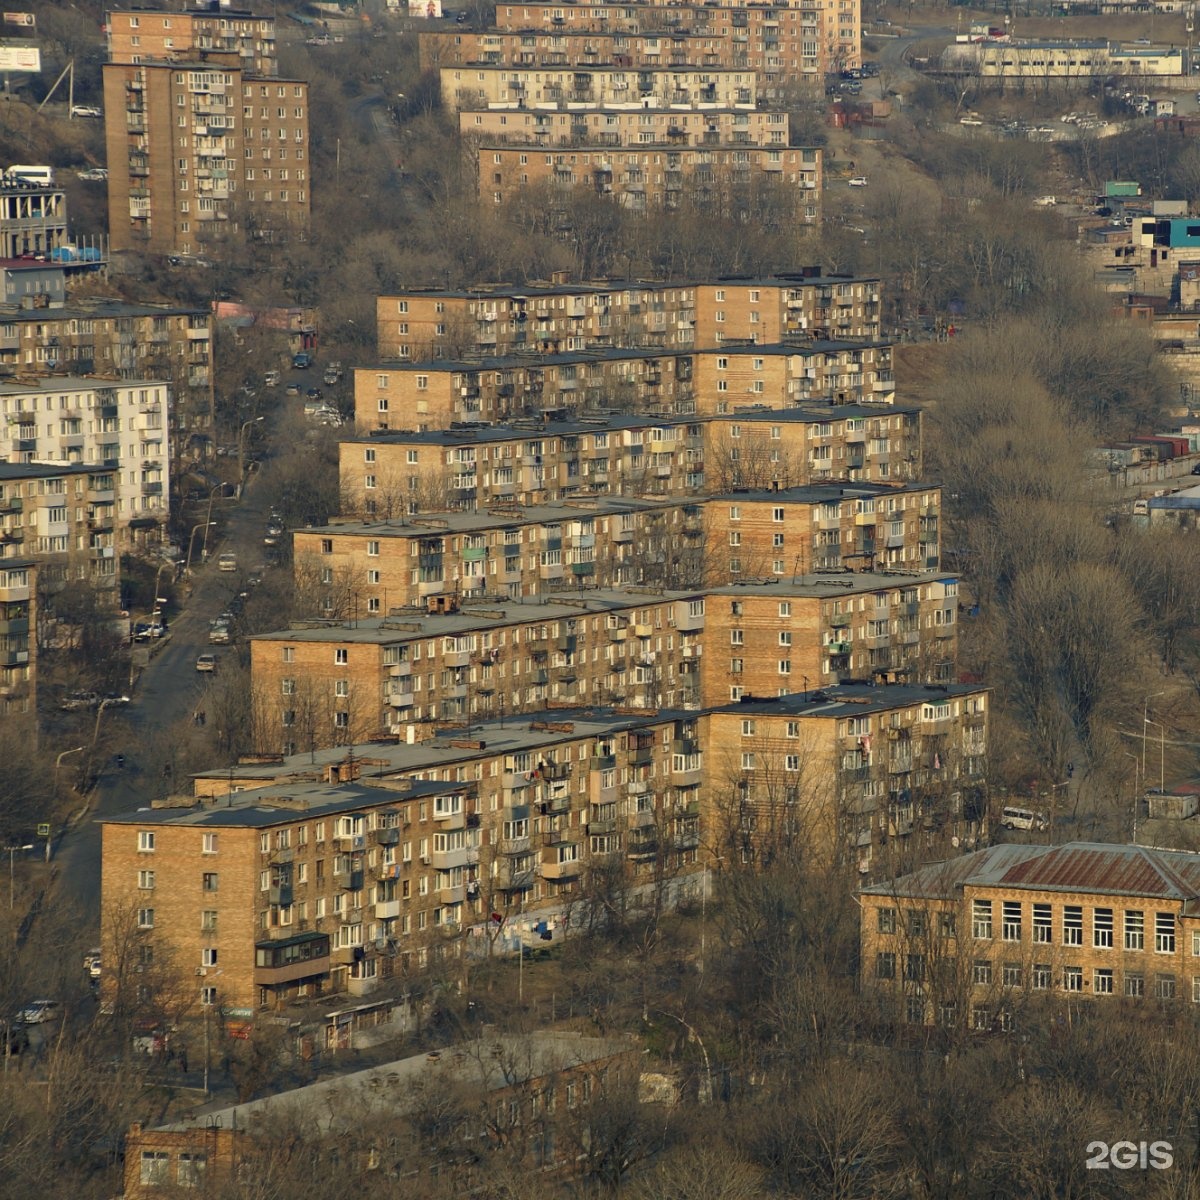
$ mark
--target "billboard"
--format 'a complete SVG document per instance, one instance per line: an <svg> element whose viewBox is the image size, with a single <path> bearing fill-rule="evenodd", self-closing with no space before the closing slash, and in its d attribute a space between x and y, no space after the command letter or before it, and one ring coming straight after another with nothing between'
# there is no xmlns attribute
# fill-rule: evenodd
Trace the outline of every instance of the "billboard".
<svg viewBox="0 0 1200 1200"><path fill-rule="evenodd" d="M410 18L437 19L442 17L441 0L408 0L408 14Z"/></svg>
<svg viewBox="0 0 1200 1200"><path fill-rule="evenodd" d="M36 73L41 71L40 49L35 46L9 46L0 46L0 72L32 72Z"/></svg>
<svg viewBox="0 0 1200 1200"><path fill-rule="evenodd" d="M3 12L3 24L32 28L36 26L36 19L35 14L26 12Z"/></svg>

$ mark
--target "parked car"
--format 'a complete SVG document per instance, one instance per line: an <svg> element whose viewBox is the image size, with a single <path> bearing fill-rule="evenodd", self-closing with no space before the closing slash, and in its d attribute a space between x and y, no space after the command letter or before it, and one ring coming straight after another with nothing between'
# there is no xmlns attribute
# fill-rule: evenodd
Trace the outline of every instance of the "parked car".
<svg viewBox="0 0 1200 1200"><path fill-rule="evenodd" d="M959 122L961 125L968 126L980 127L984 125L983 120L976 116L968 115L960 118Z"/></svg>
<svg viewBox="0 0 1200 1200"><path fill-rule="evenodd" d="M231 643L232 637L228 623L222 622L213 625L210 629L208 636L208 643L214 645L227 645Z"/></svg>
<svg viewBox="0 0 1200 1200"><path fill-rule="evenodd" d="M268 388L273 388L279 385L281 381L281 371L273 369L266 372L264 379L264 386Z"/></svg>
<svg viewBox="0 0 1200 1200"><path fill-rule="evenodd" d="M78 177L81 181L94 182L102 182L107 180L108 176L107 168L88 168L78 172Z"/></svg>
<svg viewBox="0 0 1200 1200"><path fill-rule="evenodd" d="M1043 207L1048 207L1057 205L1057 198L1053 195L1044 195L1037 198L1033 202L1034 206Z"/></svg>
<svg viewBox="0 0 1200 1200"><path fill-rule="evenodd" d="M71 106L70 112L72 117L94 118L92 119L102 118L103 112L99 106L76 104Z"/></svg>
<svg viewBox="0 0 1200 1200"><path fill-rule="evenodd" d="M295 383L290 383L286 385L285 394L288 396L297 396L301 394L301 389L299 385Z"/></svg>
<svg viewBox="0 0 1200 1200"><path fill-rule="evenodd" d="M292 361L293 369L309 369L313 364L313 356L307 352L299 352L293 356Z"/></svg>
<svg viewBox="0 0 1200 1200"><path fill-rule="evenodd" d="M196 663L196 671L200 673L213 673L216 671L217 659L215 655L211 653L205 653L198 656Z"/></svg>
<svg viewBox="0 0 1200 1200"><path fill-rule="evenodd" d="M16 1020L26 1025L47 1023L61 1018L62 1012L61 1002L52 1000L33 1000L17 1014Z"/></svg>
<svg viewBox="0 0 1200 1200"><path fill-rule="evenodd" d="M328 367L323 374L323 382L328 386L336 385L341 380L341 372Z"/></svg>
<svg viewBox="0 0 1200 1200"><path fill-rule="evenodd" d="M868 186L868 179L863 176L858 176L848 179L848 185L852 187L864 187Z"/></svg>
<svg viewBox="0 0 1200 1200"><path fill-rule="evenodd" d="M237 557L235 553L231 552L224 552L218 558L218 570L221 572L231 573L237 571L238 567Z"/></svg>
<svg viewBox="0 0 1200 1200"><path fill-rule="evenodd" d="M68 712L95 708L100 704L100 698L96 692L90 691L74 691L64 698L59 707L61 711Z"/></svg>
<svg viewBox="0 0 1200 1200"><path fill-rule="evenodd" d="M84 969L89 977L95 979L100 977L101 973L101 949L97 947L88 951L83 960Z"/></svg>

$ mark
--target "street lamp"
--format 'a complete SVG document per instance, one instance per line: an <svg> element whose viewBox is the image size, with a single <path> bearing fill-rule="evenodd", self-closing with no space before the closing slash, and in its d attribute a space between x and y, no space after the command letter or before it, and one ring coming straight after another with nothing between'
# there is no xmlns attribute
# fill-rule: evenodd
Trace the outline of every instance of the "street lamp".
<svg viewBox="0 0 1200 1200"><path fill-rule="evenodd" d="M1160 730L1160 795L1165 794L1165 725L1146 716L1144 720L1143 731L1143 742L1145 742L1145 725L1156 725Z"/></svg>
<svg viewBox="0 0 1200 1200"><path fill-rule="evenodd" d="M1137 824L1140 801L1138 790L1139 770L1139 759L1136 753L1125 751L1125 756L1129 757L1134 761L1135 777L1133 804L1132 843L1137 845Z"/></svg>
<svg viewBox="0 0 1200 1200"><path fill-rule="evenodd" d="M58 788L59 772L63 759L68 756L83 751L86 746L81 746L61 752L56 758L55 765L53 788L53 798L57 803L58 795ZM48 831L46 838L45 861L49 862L51 853L51 835Z"/></svg>
<svg viewBox="0 0 1200 1200"><path fill-rule="evenodd" d="M17 851L25 852L33 849L33 843L22 845L11 845L7 847L10 861L10 911L14 908L15 904L14 875L14 856Z"/></svg>
<svg viewBox="0 0 1200 1200"><path fill-rule="evenodd" d="M224 481L220 481L211 488L209 498L206 517L208 527L210 528L215 524L212 519L213 505L215 495L217 491L223 489L226 485ZM206 556L207 550L207 546L208 528L206 528L204 538L202 544L202 558Z"/></svg>
<svg viewBox="0 0 1200 1200"><path fill-rule="evenodd" d="M245 432L250 426L265 421L264 417L260 416L249 419L241 425L238 438L239 494L241 490L244 477L244 464Z"/></svg>
<svg viewBox="0 0 1200 1200"><path fill-rule="evenodd" d="M116 697L108 697L101 700L98 708L91 746L93 751L97 743L100 724L103 712L108 705L116 701Z"/></svg>
<svg viewBox="0 0 1200 1200"><path fill-rule="evenodd" d="M199 523L192 528L188 543L188 550L185 565L185 570L190 570L191 559L194 548L194 541L196 533L202 528L207 529L213 522L206 521Z"/></svg>

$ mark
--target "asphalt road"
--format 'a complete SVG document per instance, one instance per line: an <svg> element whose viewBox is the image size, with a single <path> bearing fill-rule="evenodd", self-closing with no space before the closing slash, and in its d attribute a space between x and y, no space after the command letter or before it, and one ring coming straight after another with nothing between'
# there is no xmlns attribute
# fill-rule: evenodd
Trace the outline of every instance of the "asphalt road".
<svg viewBox="0 0 1200 1200"><path fill-rule="evenodd" d="M100 720L122 722L123 729L117 745L127 761L120 771L110 762L89 797L87 811L59 841L53 854L57 872L56 894L62 902L75 903L99 931L101 827L97 819L135 810L166 789L159 769L144 770L140 752L203 705L203 690L209 678L195 672L196 656L209 650L232 656L232 647L211 647L208 643L209 621L223 610L247 573L263 560L262 535L268 513L254 486L256 476L252 474L241 501L230 508L220 545L210 540L207 562L199 565L203 532L197 534L191 579L193 591L183 610L171 624L169 638L161 644L136 683L129 707L117 713L106 710ZM239 570L236 574L217 571L217 554L231 548L238 554Z"/></svg>

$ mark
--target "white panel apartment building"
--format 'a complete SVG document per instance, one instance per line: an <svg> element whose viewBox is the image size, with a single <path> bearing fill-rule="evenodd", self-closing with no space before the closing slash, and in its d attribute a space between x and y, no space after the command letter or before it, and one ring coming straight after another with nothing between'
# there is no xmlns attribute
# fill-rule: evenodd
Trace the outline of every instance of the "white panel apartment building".
<svg viewBox="0 0 1200 1200"><path fill-rule="evenodd" d="M91 377L42 376L0 383L0 461L86 464L110 468L115 482L115 534L118 547L157 542L168 516L169 456L167 433L169 385L159 380L121 380ZM53 542L59 535L52 527L38 533ZM69 523L64 519L61 537L68 537Z"/></svg>

